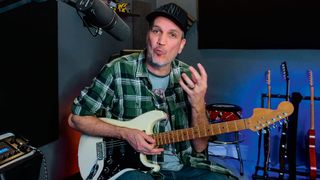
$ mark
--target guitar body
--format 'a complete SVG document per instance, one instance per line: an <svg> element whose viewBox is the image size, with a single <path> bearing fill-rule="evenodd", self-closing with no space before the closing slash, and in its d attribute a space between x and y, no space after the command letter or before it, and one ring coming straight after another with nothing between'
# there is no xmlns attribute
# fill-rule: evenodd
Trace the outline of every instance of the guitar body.
<svg viewBox="0 0 320 180"><path fill-rule="evenodd" d="M84 135L81 135L79 143L78 154L78 164L82 166L79 166L80 174L83 179L85 179L89 176L90 172L96 163L97 165L98 163L98 168L95 173L92 179L97 179L99 175L100 175L102 171L102 167L104 166L104 161L102 160L97 160L97 152L98 152L96 143L97 144L102 144L103 142L103 138L96 137ZM82 147L86 147L87 148L82 148Z"/></svg>
<svg viewBox="0 0 320 180"><path fill-rule="evenodd" d="M316 179L317 173L317 169L316 152L315 143L316 141L315 136L316 138L315 131L316 130L310 129L308 131L308 144L309 158L310 174L310 179Z"/></svg>
<svg viewBox="0 0 320 180"><path fill-rule="evenodd" d="M80 138L79 146L78 151L78 160L80 173L82 178L85 179L90 175L91 179L97 179L100 175L109 179L113 179L130 170L137 169L146 170L151 168L156 171L160 169L159 165L149 163L145 155L137 153L134 149L125 142L117 139L102 139L104 138L90 136L83 134ZM121 121L109 119L101 118L100 119L106 122L117 126L124 127L128 127L138 129L144 131L148 134L152 134L155 123L168 117L163 111L154 110L143 114L129 121Z"/></svg>

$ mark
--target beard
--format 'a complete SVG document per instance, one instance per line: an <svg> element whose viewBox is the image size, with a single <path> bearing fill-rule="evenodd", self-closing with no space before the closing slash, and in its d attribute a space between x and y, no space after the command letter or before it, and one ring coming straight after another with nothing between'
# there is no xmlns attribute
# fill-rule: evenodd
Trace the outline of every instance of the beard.
<svg viewBox="0 0 320 180"><path fill-rule="evenodd" d="M161 68L169 65L170 63L171 65L171 60L167 60L163 61L155 59L153 57L152 53L148 53L146 57L146 60L147 64L148 64L153 67L156 68Z"/></svg>
<svg viewBox="0 0 320 180"><path fill-rule="evenodd" d="M167 66L169 63L170 62L158 62L151 57L150 57L148 58L147 59L147 63L151 66L155 68L159 68Z"/></svg>

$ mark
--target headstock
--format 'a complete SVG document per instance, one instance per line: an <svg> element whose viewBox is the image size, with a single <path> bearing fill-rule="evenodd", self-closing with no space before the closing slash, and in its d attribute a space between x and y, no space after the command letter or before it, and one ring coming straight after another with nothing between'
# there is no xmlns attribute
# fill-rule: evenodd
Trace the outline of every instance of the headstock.
<svg viewBox="0 0 320 180"><path fill-rule="evenodd" d="M313 74L311 69L308 70L309 83L310 87L313 87Z"/></svg>
<svg viewBox="0 0 320 180"><path fill-rule="evenodd" d="M245 120L246 125L249 129L253 131L257 131L269 126L289 116L293 113L294 109L293 105L288 101L282 101L278 106L276 110L262 108L258 108L254 109L254 114L249 118Z"/></svg>
<svg viewBox="0 0 320 180"><path fill-rule="evenodd" d="M266 82L269 87L271 83L271 71L272 70L268 69L265 74L266 78Z"/></svg>
<svg viewBox="0 0 320 180"><path fill-rule="evenodd" d="M289 77L287 65L286 61L285 61L281 63L281 67L279 68L281 68L281 72L283 76L286 81L289 81Z"/></svg>

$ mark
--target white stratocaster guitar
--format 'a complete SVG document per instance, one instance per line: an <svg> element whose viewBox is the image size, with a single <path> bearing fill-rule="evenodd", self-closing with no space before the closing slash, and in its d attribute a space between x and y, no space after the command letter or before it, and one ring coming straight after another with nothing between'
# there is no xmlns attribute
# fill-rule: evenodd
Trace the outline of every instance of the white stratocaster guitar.
<svg viewBox="0 0 320 180"><path fill-rule="evenodd" d="M287 101L283 101L278 106L276 110L261 108L255 108L253 114L250 118L211 124L184 129L161 133L153 134L153 128L156 123L161 120L165 120L167 116L163 111L156 110L145 113L129 121L122 121L100 118L104 121L117 126L135 128L144 131L156 140L157 146L190 140L203 137L249 129L253 131L257 131L285 118L292 114L294 110L293 105ZM103 177L111 180L115 179L125 172L136 169L144 171L152 171L156 172L160 170L160 166L157 164L153 164L147 159L146 155L136 152L127 142L122 140L88 136L83 134L80 138L78 153L78 160L81 177L84 179L99 179Z"/></svg>

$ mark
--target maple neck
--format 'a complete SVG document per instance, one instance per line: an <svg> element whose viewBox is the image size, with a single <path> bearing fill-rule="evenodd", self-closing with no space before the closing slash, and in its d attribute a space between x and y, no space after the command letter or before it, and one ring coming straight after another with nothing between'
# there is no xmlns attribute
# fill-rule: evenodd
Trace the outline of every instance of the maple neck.
<svg viewBox="0 0 320 180"><path fill-rule="evenodd" d="M310 87L310 93L311 91L310 95L311 93L310 100L310 106L311 106L310 108L311 112L310 110L311 115L310 113L311 118L310 125L310 129L314 130L314 89L313 85L311 86Z"/></svg>
<svg viewBox="0 0 320 180"><path fill-rule="evenodd" d="M202 125L190 128L183 129L160 133L151 135L156 141L157 146L158 145L163 145L168 144L185 141L194 139L198 138L207 137L215 135L221 134L238 131L242 130L247 129L246 124L246 119L238 119L240 120L236 120L219 123Z"/></svg>
<svg viewBox="0 0 320 180"><path fill-rule="evenodd" d="M271 104L271 70L269 70L271 69L267 70L266 78L267 86L267 93L268 91L267 96L268 94L267 108L269 108L270 110Z"/></svg>
<svg viewBox="0 0 320 180"><path fill-rule="evenodd" d="M267 108L269 108L270 110L271 106L271 87L269 84L267 88L268 88L268 97Z"/></svg>

